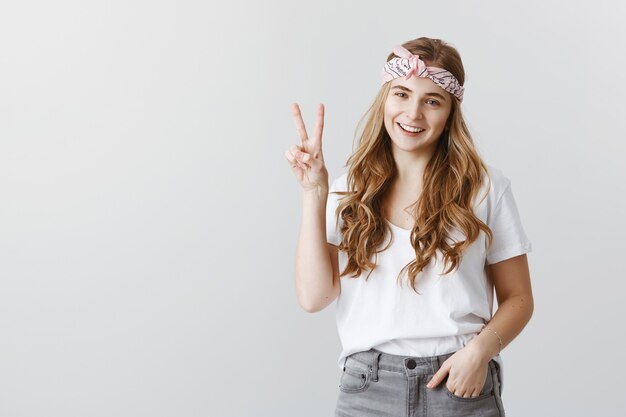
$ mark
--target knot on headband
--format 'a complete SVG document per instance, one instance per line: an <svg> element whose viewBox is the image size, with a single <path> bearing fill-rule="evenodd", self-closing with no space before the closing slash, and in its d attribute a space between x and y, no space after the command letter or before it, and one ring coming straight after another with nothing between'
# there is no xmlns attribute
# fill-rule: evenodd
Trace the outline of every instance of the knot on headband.
<svg viewBox="0 0 626 417"><path fill-rule="evenodd" d="M440 87L457 97L460 102L463 98L464 89L452 73L442 68L427 66L419 56L413 54L401 45L396 45L393 50L394 54L398 56L388 61L383 68L381 73L382 83L383 84L396 78L403 77L407 80L413 76L428 78Z"/></svg>

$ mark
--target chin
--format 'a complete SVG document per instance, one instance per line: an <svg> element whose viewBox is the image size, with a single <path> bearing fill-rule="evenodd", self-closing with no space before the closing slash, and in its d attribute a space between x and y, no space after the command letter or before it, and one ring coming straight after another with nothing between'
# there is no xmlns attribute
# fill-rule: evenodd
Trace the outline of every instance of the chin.
<svg viewBox="0 0 626 417"><path fill-rule="evenodd" d="M420 141L413 140L409 137L410 138L402 138L398 140L392 140L393 146L400 150L407 152L418 152L435 147L437 146L438 140L433 141L428 138L423 138L418 140Z"/></svg>

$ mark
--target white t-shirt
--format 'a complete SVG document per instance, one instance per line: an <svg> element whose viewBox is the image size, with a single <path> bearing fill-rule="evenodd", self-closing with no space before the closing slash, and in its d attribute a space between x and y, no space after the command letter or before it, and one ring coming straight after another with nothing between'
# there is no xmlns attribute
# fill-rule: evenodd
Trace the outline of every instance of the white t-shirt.
<svg viewBox="0 0 626 417"><path fill-rule="evenodd" d="M487 279L486 264L492 264L532 251L531 243L524 232L509 180L500 170L487 165L491 178L491 185L487 196L481 201L489 184L485 181L474 203L476 216L488 225L493 233L493 244L488 251L486 234L481 230L477 239L464 252L458 269L442 276L445 268L441 251L416 277L416 287L421 296L408 285L408 275L405 271L401 278L402 288L396 281L401 268L416 258L410 242L410 231L387 222L392 230L393 242L388 249L373 256L377 265L366 282L365 277L369 271L363 271L360 277L342 276L340 282L341 290L336 303L336 322L343 349L337 362L341 369L345 358L352 353L373 348L386 353L408 356L435 356L453 352L462 348L483 329L492 316L494 293L493 283ZM341 196L332 192L347 190L347 172L333 181L329 189L326 213L327 242L339 246L342 217L336 227L335 209ZM346 268L347 254L339 251L339 272ZM495 359L503 372L501 356L497 355ZM455 230L455 239L463 236L460 231ZM389 235L383 245L388 243Z"/></svg>

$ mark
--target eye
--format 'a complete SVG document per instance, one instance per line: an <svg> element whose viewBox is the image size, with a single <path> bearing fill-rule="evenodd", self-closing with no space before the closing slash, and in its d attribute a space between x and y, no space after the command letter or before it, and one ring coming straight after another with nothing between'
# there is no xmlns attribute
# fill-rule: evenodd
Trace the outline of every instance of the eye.
<svg viewBox="0 0 626 417"><path fill-rule="evenodd" d="M398 92L394 94L397 96L400 94L402 94L406 95L406 93L402 92ZM403 97L405 96L400 96Z"/></svg>
<svg viewBox="0 0 626 417"><path fill-rule="evenodd" d="M428 102L432 102L434 104L439 105L439 102L435 101L437 100L430 99L426 101Z"/></svg>

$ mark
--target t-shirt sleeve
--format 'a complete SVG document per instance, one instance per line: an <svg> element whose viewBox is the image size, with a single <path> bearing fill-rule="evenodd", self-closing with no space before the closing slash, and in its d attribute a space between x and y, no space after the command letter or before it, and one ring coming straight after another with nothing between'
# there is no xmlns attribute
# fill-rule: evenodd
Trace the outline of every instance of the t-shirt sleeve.
<svg viewBox="0 0 626 417"><path fill-rule="evenodd" d="M333 182L329 188L329 192L327 200L326 213L326 226L327 242L336 246L339 246L341 239L341 234L342 220L339 216L339 223L335 224L338 218L335 213L339 200L343 196L334 193L334 191L338 191L338 183L341 179L340 177Z"/></svg>
<svg viewBox="0 0 626 417"><path fill-rule="evenodd" d="M524 230L512 190L511 185L509 181L502 195L499 199L494 210L490 214L488 224L492 231L493 235L493 243L488 249L486 255L487 263L492 264L503 261L510 258L524 254L532 251L532 245Z"/></svg>

